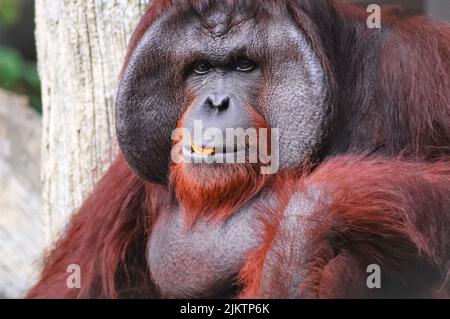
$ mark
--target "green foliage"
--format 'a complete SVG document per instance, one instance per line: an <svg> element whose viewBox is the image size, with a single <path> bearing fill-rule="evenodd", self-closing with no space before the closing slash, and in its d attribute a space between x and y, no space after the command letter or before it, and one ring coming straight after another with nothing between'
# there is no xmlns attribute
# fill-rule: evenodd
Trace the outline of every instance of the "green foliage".
<svg viewBox="0 0 450 319"><path fill-rule="evenodd" d="M41 112L40 82L37 74L36 63L24 60L20 53L14 49L0 46L0 87L29 97L30 104ZM13 24L21 17L24 1L22 0L0 0L0 28Z"/></svg>
<svg viewBox="0 0 450 319"><path fill-rule="evenodd" d="M10 24L15 22L20 15L21 13L23 2L22 0L0 0L0 24Z"/></svg>
<svg viewBox="0 0 450 319"><path fill-rule="evenodd" d="M39 78L37 72L36 63L25 61L20 54L20 53L13 49L9 48L0 47L0 87L28 96L30 100L31 105L41 112L40 85Z"/></svg>

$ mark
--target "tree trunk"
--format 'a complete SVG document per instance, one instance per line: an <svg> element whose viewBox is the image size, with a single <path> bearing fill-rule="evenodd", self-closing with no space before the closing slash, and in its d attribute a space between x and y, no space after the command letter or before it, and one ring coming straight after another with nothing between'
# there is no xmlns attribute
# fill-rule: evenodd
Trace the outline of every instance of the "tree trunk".
<svg viewBox="0 0 450 319"><path fill-rule="evenodd" d="M71 215L80 205L113 160L116 150L111 145L115 135L113 102L119 74L130 35L149 1L142 0L36 0L37 41L39 72L42 82L43 104L43 136L42 171L45 226L45 239L47 245L53 243Z"/></svg>

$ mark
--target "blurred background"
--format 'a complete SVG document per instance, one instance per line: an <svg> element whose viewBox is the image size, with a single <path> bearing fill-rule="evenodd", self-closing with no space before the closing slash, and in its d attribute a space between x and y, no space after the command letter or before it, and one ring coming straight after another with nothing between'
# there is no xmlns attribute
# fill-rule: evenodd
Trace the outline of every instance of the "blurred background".
<svg viewBox="0 0 450 319"><path fill-rule="evenodd" d="M43 246L42 230L43 226L40 173L41 117L42 104L40 94L40 84L36 64L36 52L34 36L34 0L0 0L0 298L13 298L20 297L33 277ZM450 0L380 0L376 1L348 0L352 2L366 4L372 3L401 5L407 10L414 13L427 14L450 21Z"/></svg>
<svg viewBox="0 0 450 319"><path fill-rule="evenodd" d="M36 52L34 40L34 0L0 0L0 85L3 89L17 93L28 97L31 105L40 113L41 108L39 79L36 68Z"/></svg>
<svg viewBox="0 0 450 319"><path fill-rule="evenodd" d="M34 0L0 0L0 297L19 297L32 278L34 261L38 260L43 248L42 231L43 224L40 179L41 111L40 85L36 65L36 53L34 35Z"/></svg>

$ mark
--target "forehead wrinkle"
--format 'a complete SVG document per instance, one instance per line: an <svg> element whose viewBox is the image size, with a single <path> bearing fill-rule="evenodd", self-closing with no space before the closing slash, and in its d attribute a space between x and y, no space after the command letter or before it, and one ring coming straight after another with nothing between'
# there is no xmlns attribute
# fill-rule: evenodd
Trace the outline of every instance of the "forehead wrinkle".
<svg viewBox="0 0 450 319"><path fill-rule="evenodd" d="M201 50L214 62L225 64L228 64L234 62L234 60L240 57L245 57L250 58L256 55L256 53L258 50L263 50L264 46L258 41L254 41L256 40L252 37L241 36L236 39L232 38L222 39L219 41L210 42L206 42L201 46Z"/></svg>
<svg viewBox="0 0 450 319"><path fill-rule="evenodd" d="M256 47L261 46L259 38L250 26L244 26L235 32L224 35L219 37L204 30L200 26L196 26L195 32L187 32L191 38L185 40L183 47L188 46L193 55L198 55L208 56L212 59L222 63L226 59L246 55L251 50Z"/></svg>
<svg viewBox="0 0 450 319"><path fill-rule="evenodd" d="M192 15L186 15L181 18L176 16L176 11L166 17L164 25L167 29L172 25L176 26L171 33L165 35L166 43L166 49L170 52L174 60L180 61L183 65L191 63L197 60L210 60L219 64L230 62L231 59L242 56L258 62L263 63L266 57L268 50L267 46L268 42L267 30L273 23L278 24L279 20L272 16L269 20L260 21L252 16L234 15L232 20L227 22L232 26L228 32L224 34L218 34L213 32L202 23L202 16ZM207 15L211 16L211 13L203 13L203 17ZM173 39L185 39L180 42Z"/></svg>
<svg viewBox="0 0 450 319"><path fill-rule="evenodd" d="M258 6L256 3L252 10L247 8L243 8L232 1L223 1L223 0L213 4L205 10L202 11L192 10L193 16L198 20L205 31L210 34L212 38L217 38L226 37L231 34L238 32L242 25L252 20L256 22L257 10L253 10Z"/></svg>

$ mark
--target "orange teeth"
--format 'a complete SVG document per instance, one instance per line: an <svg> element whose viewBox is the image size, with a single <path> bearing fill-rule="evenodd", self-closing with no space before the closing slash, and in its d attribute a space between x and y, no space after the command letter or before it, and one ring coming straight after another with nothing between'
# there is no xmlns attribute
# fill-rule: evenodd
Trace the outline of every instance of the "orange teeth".
<svg viewBox="0 0 450 319"><path fill-rule="evenodd" d="M200 155L213 155L215 153L215 149L213 148L205 148L195 145L197 144L191 143L191 146L194 152Z"/></svg>

